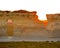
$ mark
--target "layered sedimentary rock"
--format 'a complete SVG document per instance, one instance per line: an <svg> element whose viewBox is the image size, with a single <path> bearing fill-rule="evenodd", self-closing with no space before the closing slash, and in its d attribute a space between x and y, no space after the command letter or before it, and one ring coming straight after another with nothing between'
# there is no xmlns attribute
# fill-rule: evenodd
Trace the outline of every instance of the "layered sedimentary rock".
<svg viewBox="0 0 60 48"><path fill-rule="evenodd" d="M25 37L30 36L40 36L38 37L42 36L46 36L47 32L47 30L46 30L42 21L38 20L38 16L37 16L35 11L29 12L30 11L20 10L18 11L12 11L14 12L6 11L0 11L0 35L3 36L27 36ZM46 31L46 32L45 33L45 31Z"/></svg>
<svg viewBox="0 0 60 48"><path fill-rule="evenodd" d="M35 15L38 13L36 11L28 12L30 11L23 10L20 10L16 11L12 11L14 12L8 11L0 11L0 36L13 36L26 37L60 37L60 26L59 28L60 24L60 14L49 14L45 15L47 16L47 21L42 21L38 20L38 15Z"/></svg>
<svg viewBox="0 0 60 48"><path fill-rule="evenodd" d="M47 29L48 31L49 29L49 37L60 37L60 14L48 14L46 15L47 17L48 22Z"/></svg>

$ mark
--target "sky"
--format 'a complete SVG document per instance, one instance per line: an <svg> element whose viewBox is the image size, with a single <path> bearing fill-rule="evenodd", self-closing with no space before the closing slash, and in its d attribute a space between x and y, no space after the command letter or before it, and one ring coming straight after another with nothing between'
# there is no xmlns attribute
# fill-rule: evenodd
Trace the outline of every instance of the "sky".
<svg viewBox="0 0 60 48"><path fill-rule="evenodd" d="M11 11L23 9L23 10L32 11L37 11L37 14L39 18L38 19L42 20L46 20L47 18L46 19L46 14L49 14L54 13L52 14L56 13L60 13L60 0L0 0L0 10L10 10Z"/></svg>

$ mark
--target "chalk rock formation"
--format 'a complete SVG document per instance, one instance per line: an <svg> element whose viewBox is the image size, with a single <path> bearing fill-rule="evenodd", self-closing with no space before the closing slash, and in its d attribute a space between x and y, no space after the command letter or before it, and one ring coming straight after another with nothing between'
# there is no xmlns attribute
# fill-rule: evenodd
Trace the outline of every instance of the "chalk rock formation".
<svg viewBox="0 0 60 48"><path fill-rule="evenodd" d="M20 10L16 11L12 11L14 12L8 11L0 11L0 35L3 36L17 36L22 37L22 36L26 37L30 36L28 37L33 36L31 37L35 36L39 36L37 37L43 36L47 36L47 30L46 30L42 21L38 20L38 16L36 15L36 11L28 12L30 11L23 10Z"/></svg>
<svg viewBox="0 0 60 48"><path fill-rule="evenodd" d="M47 21L42 21L38 20L38 15L35 14L38 12L34 11L30 12L25 10L19 10L17 11L12 11L14 12L8 11L0 11L0 36L12 36L25 37L60 37L60 26L59 28L60 24L60 14L49 14L45 15L47 16ZM47 23L48 21L48 25Z"/></svg>
<svg viewBox="0 0 60 48"><path fill-rule="evenodd" d="M60 14L49 14L45 15L47 16L48 23L47 28L48 31L49 29L49 36L52 37L60 37Z"/></svg>

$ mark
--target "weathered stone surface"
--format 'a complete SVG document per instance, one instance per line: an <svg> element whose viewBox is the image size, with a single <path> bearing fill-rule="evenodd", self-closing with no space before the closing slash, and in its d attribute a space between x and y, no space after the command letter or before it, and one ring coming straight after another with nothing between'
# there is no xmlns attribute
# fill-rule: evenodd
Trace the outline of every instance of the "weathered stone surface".
<svg viewBox="0 0 60 48"><path fill-rule="evenodd" d="M60 14L48 14L46 15L47 17L48 22L47 29L48 31L49 29L49 37L60 37Z"/></svg>
<svg viewBox="0 0 60 48"><path fill-rule="evenodd" d="M31 12L23 10L18 10L20 11L12 11L14 12L6 11L0 11L0 36L12 36L25 37L31 37L29 36L34 37L60 37L60 26L59 28L60 24L60 14L49 14L45 15L47 16L47 21L42 21L38 20L38 16L37 16L35 11ZM8 23L8 20L12 20L10 21ZM11 24L11 22L12 22L12 23ZM48 23L48 24L47 25L47 23Z"/></svg>
<svg viewBox="0 0 60 48"><path fill-rule="evenodd" d="M20 36L46 36L47 32L46 33L45 32L41 32L45 30L42 30L44 28L44 25L43 22L38 20L38 16L36 15L36 12L34 11L33 12L29 12L30 11L20 10L20 11L13 11L13 12L10 12L10 11L0 11L0 28L2 26L2 30L4 28L3 26L7 26L5 27L7 30L6 31L4 30L3 33L0 33L2 36L5 36L3 34L4 33L7 36L8 35L8 36L19 36L20 37ZM12 20L10 22L12 22L12 23L9 23L8 20ZM4 32L5 32L5 33Z"/></svg>

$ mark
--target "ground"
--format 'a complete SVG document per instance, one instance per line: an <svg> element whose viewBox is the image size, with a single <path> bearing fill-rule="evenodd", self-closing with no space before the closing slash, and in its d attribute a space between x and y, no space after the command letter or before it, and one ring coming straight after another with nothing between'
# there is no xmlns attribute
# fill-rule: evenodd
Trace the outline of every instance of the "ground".
<svg viewBox="0 0 60 48"><path fill-rule="evenodd" d="M60 41L54 42L53 41L49 42L50 41L39 42L29 41L31 42L27 41L22 41L20 42L0 42L0 48L60 48Z"/></svg>

